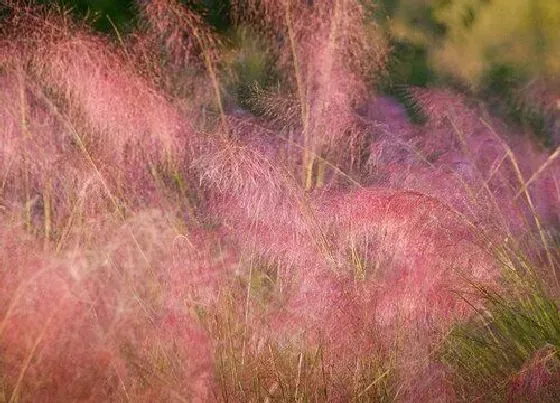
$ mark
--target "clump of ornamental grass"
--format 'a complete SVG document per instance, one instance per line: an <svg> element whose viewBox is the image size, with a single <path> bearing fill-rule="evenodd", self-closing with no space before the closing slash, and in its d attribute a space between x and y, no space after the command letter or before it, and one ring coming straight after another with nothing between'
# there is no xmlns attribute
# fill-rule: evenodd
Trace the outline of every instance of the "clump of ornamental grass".
<svg viewBox="0 0 560 403"><path fill-rule="evenodd" d="M5 97L18 102L2 102L1 112L6 124L2 134L4 151L0 157L3 174L2 190L5 203L16 215L20 212L27 227L43 234L45 239L56 239L59 244L64 234L73 224L78 213L113 210L121 215L134 206L167 202L174 193L182 195L184 208L193 215L188 169L189 153L195 149L194 135L191 126L179 115L178 110L147 81L136 72L124 53L103 38L92 34L65 14L61 15L42 8L20 8L10 7L3 27L1 78Z"/></svg>
<svg viewBox="0 0 560 403"><path fill-rule="evenodd" d="M438 186L428 188L429 192L449 201L469 218L475 220L476 226L489 244L488 251L495 255L495 263L501 268L501 282L475 281L474 293L463 290L459 292L474 309L476 317L452 327L444 343L443 356L452 369L455 380L457 397L464 399L529 399L556 400L558 395L558 380L555 347L557 335L558 309L555 299L557 283L557 257L551 235L556 220L553 206L558 204L558 194L553 190L557 172L555 161L556 153L550 155L528 143L525 137L499 135L506 129L479 109L466 106L465 101L441 92L417 92L418 99L429 117L428 123L433 139L424 139L416 146L422 156L437 151L436 157L419 159L427 172L446 169L449 178L456 178L455 189L462 189L462 204L442 192ZM415 184L426 190L425 181L418 183L418 171L411 171ZM551 286L544 287L543 280Z"/></svg>
<svg viewBox="0 0 560 403"><path fill-rule="evenodd" d="M185 100L191 102L181 102L182 106L195 117L207 108L211 110L221 119L222 129L226 130L222 89L219 67L222 57L220 53L222 46L220 38L204 21L202 16L183 4L175 0L137 0L141 21L138 32L134 36L132 50L139 63L165 92L175 97L178 101ZM205 124L206 117L202 116L201 126Z"/></svg>
<svg viewBox="0 0 560 403"><path fill-rule="evenodd" d="M289 270L260 258L252 257L242 264L243 269L231 282L228 290L223 293L220 301L210 312L206 312L203 319L213 340L215 370L221 400L320 400L329 401L348 400L365 401L390 399L398 393L392 381L393 372L381 358L380 351L376 350L373 341L368 345L354 337L355 344L341 348L327 338L310 343L305 332L298 330L300 324L296 323L287 330L277 325L286 321L286 302L292 292L293 283L286 276ZM354 336L353 330L347 328L348 333Z"/></svg>
<svg viewBox="0 0 560 403"><path fill-rule="evenodd" d="M442 91L415 91L416 100L428 117L426 129L389 121L382 129L382 136L371 144L372 183L382 186L415 190L447 204L448 211L456 211L470 230L481 235L478 248L488 266L478 272L484 276L476 281L478 292L467 294L464 301L474 307L477 318L453 328L453 321L469 315L468 305L450 296L458 291L460 296L468 290L461 279L451 280L446 307L453 300L462 305L461 313L440 330L440 335L452 330L445 344L445 361L450 362L458 381L455 391L458 397L470 400L474 398L557 399L557 367L554 343L558 317L555 294L557 258L552 236L557 219L554 206L558 204L556 152L549 154L528 142L526 137L514 134L504 135L506 128L496 120L489 117L482 108L469 106L464 99ZM350 238L351 246L347 253L340 255L358 264L357 273L377 273L391 259L374 259L376 250L368 253L363 250L379 242L374 231L367 229L362 232L362 240L354 235ZM394 300L402 302L410 300L416 286L421 284L418 277L407 287L393 287L408 290ZM407 233L389 242L406 252L406 244L414 239L414 235ZM500 266L504 268L505 285L497 281ZM418 271L423 263L408 261L408 266ZM438 256L430 258L435 263L446 249L436 246ZM418 245L438 238L426 234ZM473 283L473 277L460 270L459 275ZM436 312L438 304L431 302L429 311ZM543 280L552 286L545 289L541 286ZM476 254L471 251L464 256L470 259ZM485 266L471 261L473 268ZM496 259L494 250L503 250ZM459 263L457 255L449 260ZM449 239L458 240L454 233ZM527 257L521 260L522 251ZM462 264L452 264L454 269ZM354 225L360 220L349 221ZM390 256L393 261L398 254Z"/></svg>
<svg viewBox="0 0 560 403"><path fill-rule="evenodd" d="M287 72L284 76L286 85L283 96L297 101L287 101L298 106L297 115L289 113L297 119L298 135L295 141L301 148L301 169L299 175L306 190L323 186L327 178L324 158L328 156L338 164L346 167L348 160L338 161L341 147L347 148L354 157L362 144L360 140L364 133L356 124L352 109L361 98L365 89L365 77L368 69L379 69L383 64L385 52L384 41L374 26L367 23L362 5L358 2L333 1L310 4L298 1L267 1L263 2L239 1L233 3L233 15L238 21L252 26L264 34L281 36L276 52L280 71ZM278 102L281 97L275 96L271 97L269 93L256 91L252 99L253 104L265 103L260 109L279 117L285 113L277 108L286 102Z"/></svg>
<svg viewBox="0 0 560 403"><path fill-rule="evenodd" d="M181 215L194 226L188 186L189 155L196 147L189 124L173 105L146 80L124 52L71 19L69 15L10 3L4 17L0 73L3 92L0 113L4 121L0 159L2 217L1 266L3 305L0 334L2 394L8 401L36 399L39 394L49 400L152 400L156 398L187 400L208 396L211 381L208 370L211 360L205 351L206 336L193 319L186 301L211 302L219 277L201 252L212 242L199 244L190 241L176 220ZM160 219L140 212L153 207L167 208L169 214ZM197 248L200 254L184 254L183 250Z"/></svg>
<svg viewBox="0 0 560 403"><path fill-rule="evenodd" d="M227 272L228 256L211 254L207 243L201 243L204 237L177 233L173 216L159 211L143 211L124 225L117 220L96 221L94 228L84 226L74 246L57 255L45 252L35 246L38 242L16 228L0 233L0 271L2 307L0 311L0 367L2 394L7 401L34 400L38 396L49 401L69 400L121 400L150 401L154 399L188 401L210 398L212 383L210 347L208 336L197 320L194 304L209 304L218 291L219 278ZM129 237L129 229L135 234L135 241Z"/></svg>
<svg viewBox="0 0 560 403"><path fill-rule="evenodd" d="M377 139L371 143L369 164L370 172L368 182L381 186L398 187L424 192L446 201L473 220L487 223L494 221L515 239L536 235L546 249L546 242L541 235L559 222L554 207L559 202L557 188L557 151L551 154L535 145L526 136L513 132L486 113L483 106L472 105L463 97L444 90L414 90L416 102L428 117L425 127L415 127L406 123L397 114L395 119L402 122L392 122L390 116L377 118Z"/></svg>
<svg viewBox="0 0 560 403"><path fill-rule="evenodd" d="M490 287L484 284L473 284L472 293L484 301L484 306L476 308L472 317L455 325L446 338L441 350L442 359L451 368L456 385L457 396L463 399L504 400L524 400L556 401L560 395L560 364L558 353L560 346L560 314L556 300L550 292L551 287L544 285L538 274L534 271L531 261L504 249L498 258L502 264L504 282L499 288ZM471 299L472 295L464 295L465 300Z"/></svg>
<svg viewBox="0 0 560 403"><path fill-rule="evenodd" d="M43 392L55 400L359 400L453 399L457 391L470 391L471 376L460 375L462 361L444 356L455 372L440 363L439 346L457 346L444 336L471 329L471 306L483 313L485 306L510 327L499 345L510 346L511 333L521 335L527 326L495 307L501 300L500 267L540 267L538 275L555 280L556 258L549 231L557 203L555 154L548 156L516 136L504 141L506 128L457 96L441 90L411 91L427 116L426 128L411 126L397 114L380 112L373 120L355 113L365 96L370 68L382 69L385 44L359 2L338 0L319 2L287 1L233 1L233 20L265 37L280 77L278 88L254 86L248 98L257 118L239 110L229 115L224 104L223 49L217 36L194 11L174 0L138 1L143 26L132 40L120 37L118 47L63 15L43 9L8 6L0 49L0 83L9 101L0 103L0 115L6 122L0 147L1 278L0 343L0 390L7 400L32 399ZM542 375L557 364L550 358L556 342L547 335L545 346L528 332L522 359L516 361L510 396L522 396L555 380ZM510 311L553 318L553 303L521 281L512 283ZM471 283L496 291L462 298ZM532 263L503 257L520 255L522 250ZM508 255L491 253L509 244ZM45 237L44 252L35 246Z"/></svg>
<svg viewBox="0 0 560 403"><path fill-rule="evenodd" d="M310 197L298 192L288 177L272 163L274 159L242 145L212 154L199 161L203 180L209 185L216 186L229 197L215 202L215 210L223 219L229 232L241 234L240 244L247 253L257 253L279 262L283 268L280 276L282 284L291 284L290 293L286 296L283 313L273 319L278 333L287 341L296 335L308 349L319 345L327 351L346 356L366 354L375 333L375 346L386 354L393 350L396 357L390 375L397 377L402 396L424 395L439 396L448 394L445 370L440 368L430 352L440 340L439 335L467 311L467 306L455 297L454 286L464 277L492 282L497 276L492 256L485 252L484 242L473 233L475 225L452 207L437 199L418 192L402 192L371 188L350 192L325 192L322 196Z"/></svg>
<svg viewBox="0 0 560 403"><path fill-rule="evenodd" d="M276 322L280 333L288 335L299 334L307 346L320 346L329 351L336 346L342 351L355 351L357 340L368 339L368 328L380 327L377 340L385 352L394 350L399 359L393 363L392 375L397 376L401 396L448 396L449 392L446 370L439 366L432 352L441 341L441 337L455 321L468 313L468 305L456 297L456 291L464 278L491 283L496 281L498 271L492 255L487 251L487 242L498 242L505 233L493 232L499 226L489 218L489 222L474 221L477 217L471 210L461 211L465 204L456 205L447 203L441 198L424 193L371 187L352 192L342 191L306 196L298 191L284 171L277 166L274 154L266 155L267 147L248 141L203 157L197 164L204 182L219 189L228 198L215 201L215 211L224 218L228 231L243 234L240 245L250 253L256 252L279 261L288 268L281 277L294 286L286 301L285 313ZM457 181L457 193L465 200L469 196L461 193L464 183ZM482 238L476 233L483 229L487 236Z"/></svg>
<svg viewBox="0 0 560 403"><path fill-rule="evenodd" d="M386 351L395 351L394 371L398 376L401 396L445 396L449 394L445 371L431 353L441 340L441 336L458 319L468 313L468 305L456 297L456 291L463 288L465 278L493 284L497 277L496 266L485 245L487 241L477 235L471 222L450 206L439 200L418 192L367 188L334 196L322 212L331 226L327 231L332 237L333 252L339 271L347 276L346 290L368 314L367 318L379 329L377 339ZM369 323L362 318L361 323Z"/></svg>
<svg viewBox="0 0 560 403"><path fill-rule="evenodd" d="M249 120L240 120L228 119L228 125L237 140L231 140L217 148L213 148L205 155L196 160L195 166L200 175L201 180L211 193L208 200L208 209L216 216L223 220L225 229L235 235L240 243L251 252L256 251L260 254L285 261L297 262L298 268L306 264L321 265L328 253L321 224L315 216L316 212L313 200L302 191L297 181L279 159L279 153L272 147L271 143L263 140L263 135L267 135L260 126L253 126ZM219 191L212 193L212 189Z"/></svg>

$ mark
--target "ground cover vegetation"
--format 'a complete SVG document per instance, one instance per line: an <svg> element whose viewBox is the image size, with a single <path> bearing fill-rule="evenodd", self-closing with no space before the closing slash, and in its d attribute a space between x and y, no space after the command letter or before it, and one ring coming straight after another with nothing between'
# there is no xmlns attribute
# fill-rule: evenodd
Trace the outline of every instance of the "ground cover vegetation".
<svg viewBox="0 0 560 403"><path fill-rule="evenodd" d="M558 9L522 9L543 16L537 50L523 42L507 57L489 51L505 51L509 36L535 33L516 19L504 34L484 43L487 16L501 13L500 2L448 1L369 2L354 0L231 0L227 2L180 2L176 0L138 0L117 19L93 20L84 1L72 10L59 3L0 0L0 402L41 401L304 401L557 401L560 396L559 228L560 192L557 140L557 43L549 39ZM512 77L527 50L537 52L538 66L525 65L525 76Z"/></svg>

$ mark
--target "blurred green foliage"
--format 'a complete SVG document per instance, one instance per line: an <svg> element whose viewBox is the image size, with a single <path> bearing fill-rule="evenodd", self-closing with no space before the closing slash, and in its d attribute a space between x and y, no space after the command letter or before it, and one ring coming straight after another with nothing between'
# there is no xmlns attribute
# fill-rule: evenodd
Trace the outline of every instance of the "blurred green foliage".
<svg viewBox="0 0 560 403"><path fill-rule="evenodd" d="M384 25L393 42L393 60L389 66L390 94L406 100L406 85L444 85L454 87L484 99L493 111L539 136L543 144L550 146L559 142L560 109L557 105L560 98L560 1L556 0L380 0L379 5L378 21Z"/></svg>
<svg viewBox="0 0 560 403"><path fill-rule="evenodd" d="M474 87L478 87L496 66L507 65L514 69L529 75L536 75L551 79L557 78L560 73L560 2L556 0L395 0L386 2L391 13L390 31L397 39L426 47L430 64L438 72L460 80Z"/></svg>

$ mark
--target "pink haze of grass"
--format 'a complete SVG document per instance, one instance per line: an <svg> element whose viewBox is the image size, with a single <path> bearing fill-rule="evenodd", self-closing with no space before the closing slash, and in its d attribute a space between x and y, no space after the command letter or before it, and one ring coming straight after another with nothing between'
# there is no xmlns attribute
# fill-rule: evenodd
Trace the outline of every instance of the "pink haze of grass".
<svg viewBox="0 0 560 403"><path fill-rule="evenodd" d="M322 352L321 388L307 396L315 400L345 401L370 391L376 378L396 400L453 401L455 396L449 373L433 353L453 324L472 314L472 307L457 296L475 282L498 287L500 271L494 248L510 244L531 258L550 279L556 263L541 235L559 225L558 163L553 163L521 194L522 185L549 157L521 133L517 134L460 95L444 90L415 90L414 96L429 118L425 127L411 126L399 108L383 97L367 96L363 63L383 65L384 45L365 41L359 20L364 14L358 2L289 2L302 78L307 115L289 123L295 133L292 143L283 141L284 129L256 117L226 116L228 134L219 125L203 124L197 102L206 107L213 78L207 67L218 65L218 45L193 14L173 1L156 0L138 3L148 23L129 43L118 46L59 14L12 2L0 45L0 257L0 396L6 401L182 401L249 400L252 382L224 366L224 350L236 370L260 375L265 389L274 394L282 377L270 367L255 364L270 351ZM298 180L304 146L330 160L324 186L305 193ZM253 24L263 14L276 34L285 32L286 10L281 1L248 3L244 23ZM186 66L194 66L199 82L187 107L160 78L178 74ZM539 389L539 366L528 362L529 375L512 381L512 388ZM257 283L258 262L274 270L272 291ZM382 369L362 385L355 379L367 362ZM286 70L294 67L293 53L282 47L278 63ZM191 22L184 33L168 22L170 16ZM348 47L371 58L345 59ZM228 381L228 376L245 380L241 387ZM304 129L312 133L310 144L304 144ZM171 56L158 66L158 54ZM333 37L330 23L339 25ZM236 304L223 303L230 296Z"/></svg>

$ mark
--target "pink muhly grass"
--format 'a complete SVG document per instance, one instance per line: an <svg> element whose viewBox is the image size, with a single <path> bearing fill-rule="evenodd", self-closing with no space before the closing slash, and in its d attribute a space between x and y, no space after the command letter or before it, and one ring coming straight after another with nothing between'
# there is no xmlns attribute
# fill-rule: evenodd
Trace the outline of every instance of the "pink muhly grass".
<svg viewBox="0 0 560 403"><path fill-rule="evenodd" d="M6 125L1 133L2 143L2 152L0 156L3 178L1 189L3 202L14 212L25 211L25 220L27 225L33 223L41 228L41 218L44 212L46 193L55 189L59 190L52 196L52 201L59 206L58 212L51 212L53 225L57 226L63 218L72 208L72 199L80 187L88 181L89 168L83 158L71 152L71 137L64 127L39 101L23 88L25 78L16 74L5 74L0 80L5 96L17 101L13 103L2 102L1 114Z"/></svg>
<svg viewBox="0 0 560 403"><path fill-rule="evenodd" d="M218 141L207 154L197 159L194 164L203 183L211 190L208 202L209 209L217 216L222 218L226 229L236 234L240 242L251 251L288 262L317 260L317 250L321 248L317 242L320 231L320 225L314 217L314 208L306 195L302 194L296 181L279 159L278 153L271 152L270 145L263 144L262 139L266 131L250 126L250 130L255 132L254 136L248 133L248 128L241 122L230 120L228 124L235 136L239 132L238 140L225 143Z"/></svg>
<svg viewBox="0 0 560 403"><path fill-rule="evenodd" d="M152 50L157 53L163 50L169 57L168 63L164 63L163 70L160 75L170 75L175 79L167 89L172 93L176 93L175 88L199 78L201 72L213 91L204 91L213 95L211 104L218 112L222 132L227 132L228 128L224 110L224 106L218 68L220 42L218 37L208 25L204 24L202 17L194 12L188 7L175 0L139 0L138 3L140 11L146 23L145 35L141 39L142 46L148 49L142 49L143 52ZM208 96L200 93L200 89L204 90L208 85L204 86L198 85L190 85L190 92L194 92L200 98L194 97L197 103L208 101Z"/></svg>
<svg viewBox="0 0 560 403"><path fill-rule="evenodd" d="M200 63L199 68L203 69L207 67L206 63L210 63L213 67L217 61L218 55L219 39L205 23L200 15L195 13L187 7L174 0L154 0L150 1L138 0L138 7L146 25L144 29L148 38L159 46L171 56L169 60L171 71L192 66Z"/></svg>
<svg viewBox="0 0 560 403"><path fill-rule="evenodd" d="M529 143L527 137L510 135L509 144L503 139L507 137L501 134L506 130L500 127L498 122L487 117L479 118L476 114L476 109L465 107L463 102L449 109L445 115L438 111L438 98L439 94L435 94L436 100L431 102L428 94L426 103L432 110L432 114L448 121L452 132L457 138L462 149L475 151L462 151L463 156L473 166L475 174L475 188L481 189L476 193L488 196L490 209L495 217L501 217L504 226L509 232L509 238L519 242L517 248L535 257L535 250L544 261L555 277L554 268L557 263L552 249L549 230L558 220L555 207L559 202L556 180L556 169L558 165L551 162L549 156ZM550 163L545 172L541 171L539 177L528 188L526 184L533 172L540 172L542 165Z"/></svg>
<svg viewBox="0 0 560 403"><path fill-rule="evenodd" d="M533 357L527 362L522 367L510 382L509 387L508 399L514 400L527 399L542 399L542 401L550 401L554 400L560 391L558 386L560 381L558 378L558 362L556 358L556 349L550 345L544 347L535 353Z"/></svg>
<svg viewBox="0 0 560 403"><path fill-rule="evenodd" d="M218 199L214 209L223 217L231 232L241 234L242 246L249 253L257 253L283 265L282 282L289 285L282 311L272 312L267 316L279 340L290 340L290 335L298 334L300 348L321 345L330 360L335 356L356 357L380 348L389 351L396 338L404 343L397 348L403 358L394 364L405 391L412 396L430 390L428 379L437 363L429 358L431 348L439 342L439 335L456 320L469 312L469 306L458 299L455 294L459 289L464 290L469 281L494 282L499 273L485 243L489 240L473 235L476 224L453 206L428 195L379 189L365 189L348 193L327 192L321 197L298 196L297 188L290 190L284 188L289 181L270 159L245 145L223 149L197 162L203 181L216 187L227 199ZM439 369L432 383L445 389L445 371ZM383 337L372 340L370 331L375 328L383 329ZM421 378L427 381L421 384L414 380Z"/></svg>
<svg viewBox="0 0 560 403"><path fill-rule="evenodd" d="M360 63L371 57L377 61L367 64L369 68L381 68L385 54L382 36L375 37L376 27L366 24L364 8L356 1L342 2L337 0L310 4L297 1L266 1L262 2L244 1L234 2L234 15L244 22L255 26L263 32L271 31L284 37L283 46L277 50L283 70L291 72L288 77L294 96L298 101L301 136L303 175L302 181L308 191L316 184L319 188L324 184L325 166L322 158L328 156L336 158L347 153L329 152L345 144L350 148L349 156L357 155L353 149L360 144L361 131L356 129L355 119L352 109L364 93L365 71ZM345 167L349 164L336 160ZM314 168L319 171L314 179Z"/></svg>
<svg viewBox="0 0 560 403"><path fill-rule="evenodd" d="M389 349L398 340L399 359L396 363L405 395L425 395L416 388L426 387L431 369L430 350L437 343L441 334L452 325L455 320L467 314L470 310L469 306L456 297L456 292L466 289L469 281L493 283L499 274L494 260L481 239L477 239L470 224L442 202L419 193L392 191L380 189L367 189L340 196L324 213L334 219L333 223L339 223L337 242L339 259L350 271L356 263L352 258L352 253L359 253L363 259L367 259L360 267L361 272L354 273L357 285L353 292L358 295L373 286L375 298L366 305L372 321L382 330L377 342Z"/></svg>
<svg viewBox="0 0 560 403"><path fill-rule="evenodd" d="M203 172L202 177L206 184L220 187L226 191L208 198L210 211L223 220L224 229L237 239L247 253L256 253L290 266L297 263L299 268L305 262L310 263L322 258L317 253L317 245L312 235L316 229L315 223L303 206L299 195L294 192L294 187L274 169L269 171L266 162L263 168L267 171L265 177L253 177L254 171L238 183L239 176L247 166L242 165L246 163L253 165L260 162L254 151L247 154L242 150L236 150L233 167L221 165L225 161L220 159L227 155L231 157L230 150L214 157L212 161L213 170ZM219 178L219 182L211 183L213 173ZM252 158L244 161L244 156ZM221 166L220 172L214 170Z"/></svg>
<svg viewBox="0 0 560 403"><path fill-rule="evenodd" d="M68 252L61 258L41 253L31 254L25 251L34 243L14 244L13 238L4 233L1 240L3 259L1 269L4 304L1 314L0 343L4 393L10 400L34 398L38 392L48 401L73 398L81 400L128 399L147 401L164 397L182 400L209 398L211 382L211 363L208 339L189 306L195 297L188 291L191 287L200 294L207 287L215 290L217 279L224 266L218 263L213 272L206 266L209 276L205 280L191 270L205 262L195 255L173 262L176 233L162 214L154 212L140 215L130 224L144 253L139 255L135 244L127 240L126 231L112 225L101 230L102 238L98 235L98 244Z"/></svg>
<svg viewBox="0 0 560 403"><path fill-rule="evenodd" d="M1 157L4 177L2 187L13 208L14 196L22 195L27 224L33 221L33 208L44 208L45 236L64 233L71 225L83 203L116 210L140 203L165 203L166 187L173 177L185 183L190 152L196 147L192 128L174 106L148 82L136 73L124 54L102 38L89 33L69 19L68 15L57 15L35 8L21 10L15 6L2 29L7 33L1 47L6 50L2 78L5 95L19 101L14 104L4 103L1 112L8 125L2 134L5 153ZM98 184L101 191L94 191Z"/></svg>
<svg viewBox="0 0 560 403"><path fill-rule="evenodd" d="M370 182L379 185L425 192L446 201L490 232L500 227L511 237L516 238L526 233L528 227L540 227L540 222L554 223L558 221L553 208L558 202L555 168L557 164L550 160L546 153L532 145L525 136L510 133L506 136L506 128L494 118L486 117L483 108L469 106L465 99L448 91L428 90L418 90L414 92L415 101L428 117L427 127L418 128L402 122L403 116L394 118L402 123L377 121L378 138L370 144ZM528 202L525 183L532 175L536 179L530 185ZM542 243L542 239L536 239L536 243ZM546 169L540 169L547 162Z"/></svg>
<svg viewBox="0 0 560 403"><path fill-rule="evenodd" d="M473 225L451 206L425 195L409 192L402 193L372 189L341 195L307 200L308 209L303 208L296 194L278 191L282 178L272 164L256 154L244 159L245 149L240 148L233 154L234 149L227 150L200 165L205 180L216 181L215 185L228 196L229 204L217 204L217 209L231 231L243 234L241 244L250 253L258 253L287 267L282 270L282 282L290 285L283 310L267 316L281 340L289 339L291 334L301 334L303 346L319 345L331 354L367 354L368 349L391 346L393 335L401 325L417 338L411 349L403 351L404 356L414 356L419 363L417 368L408 367L408 358L398 362L403 383L410 382L407 393L419 393L414 378L427 376L433 366L428 359L430 346L438 342L436 335L468 311L468 306L457 299L454 288L464 280L493 282L498 274L491 255L473 233ZM385 329L387 339L371 341L368 329L376 328ZM354 255L368 255L369 262L358 269ZM282 221L284 217L302 217L297 221ZM325 243L316 244L319 236L324 237ZM266 207L274 206L274 211L267 211ZM320 206L326 201L328 207Z"/></svg>
<svg viewBox="0 0 560 403"><path fill-rule="evenodd" d="M219 41L200 16L173 0L138 1L144 24L133 47L122 41L120 49L64 16L36 8L11 8L0 44L0 85L6 98L20 101L0 103L0 117L6 122L0 136L0 394L11 400L129 400L244 401L263 398L290 400L454 400L455 392L449 372L436 355L449 330L483 306L484 299L471 292L473 287L502 288L500 269L526 254L526 267L554 268L557 260L548 231L558 217L557 163L536 147L529 149L522 135L505 139L506 128L454 93L419 89L412 94L429 118L425 127L415 127L381 99L360 117L355 108L365 100L368 68L382 69L386 48L375 27L364 24L365 10L357 1L298 2L292 1L234 2L234 16L263 33L279 35L277 54L286 89L255 92L255 102L262 102L265 113L259 118L226 114L221 98ZM512 396L536 392L548 380L540 351L511 382ZM188 99L173 87L201 78L213 88L213 116L195 127L210 101L196 93ZM42 252L37 246L41 237L46 238Z"/></svg>

